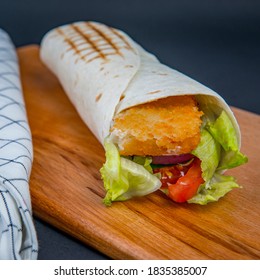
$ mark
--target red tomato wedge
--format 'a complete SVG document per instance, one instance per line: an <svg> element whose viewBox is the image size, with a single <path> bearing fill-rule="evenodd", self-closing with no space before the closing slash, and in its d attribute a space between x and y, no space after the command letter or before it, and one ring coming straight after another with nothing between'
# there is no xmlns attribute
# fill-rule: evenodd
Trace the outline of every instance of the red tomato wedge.
<svg viewBox="0 0 260 280"><path fill-rule="evenodd" d="M194 160L187 166L175 165L168 167L159 168L154 170L154 173L161 173L162 190L168 190L166 192L171 199L176 202L185 202L193 197L197 192L199 187L204 181L202 177L201 162L198 158L194 158Z"/></svg>
<svg viewBox="0 0 260 280"><path fill-rule="evenodd" d="M184 166L185 165L175 164L177 165L168 166L157 168L152 171L155 173L160 173L161 175L161 182L162 184L161 189L168 189L169 185L171 184L175 184L178 180L180 178L186 174L190 168L191 166L191 164Z"/></svg>
<svg viewBox="0 0 260 280"><path fill-rule="evenodd" d="M168 186L169 196L173 201L180 202L185 202L193 197L197 192L199 187L204 181L202 177L202 173L200 164L201 164L200 160L197 158L195 158L190 168L184 176L179 178L175 184L171 184Z"/></svg>

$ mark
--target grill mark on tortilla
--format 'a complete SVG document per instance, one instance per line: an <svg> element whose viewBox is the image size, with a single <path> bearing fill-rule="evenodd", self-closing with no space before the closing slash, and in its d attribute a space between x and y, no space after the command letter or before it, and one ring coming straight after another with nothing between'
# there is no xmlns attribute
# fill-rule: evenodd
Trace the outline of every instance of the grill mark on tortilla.
<svg viewBox="0 0 260 280"><path fill-rule="evenodd" d="M100 93L96 96L95 101L98 102L102 96L102 93Z"/></svg>
<svg viewBox="0 0 260 280"><path fill-rule="evenodd" d="M57 28L57 33L61 35L64 39L64 43L65 41L69 46L69 48L65 51L67 52L71 50L73 50L75 53L77 55L82 59L84 60L84 57L82 57L81 53L78 49L76 44L66 36L64 32L59 28Z"/></svg>
<svg viewBox="0 0 260 280"><path fill-rule="evenodd" d="M113 36L109 36L106 34L92 23L85 22L87 29L83 29L82 25L71 24L70 27L73 33L67 34L60 28L56 29L58 34L62 36L64 40L69 46L66 50L66 52L73 51L75 55L77 55L76 63L81 59L87 63L91 62L96 59L101 59L104 61L100 63L102 64L108 62L108 56L113 55L118 55L123 57L123 53L119 50L123 48L129 49L135 52L135 51L124 37L117 30L113 28L108 28L115 37L120 39L118 43L113 42ZM89 35L83 30L92 31ZM81 49L78 47L86 45L88 42L88 46L84 47ZM96 53L97 54L92 57L89 56ZM129 68L134 66L128 65ZM88 52L84 54L83 52ZM62 57L63 58L65 52Z"/></svg>
<svg viewBox="0 0 260 280"><path fill-rule="evenodd" d="M96 60L96 58L100 58L105 60L106 59L106 55L100 50L96 44L96 42L91 40L91 36L88 36L86 33L82 32L82 31L77 25L73 24L71 26L77 33L83 37L86 41L98 54L95 58ZM93 59L86 61L89 62L93 60Z"/></svg>
<svg viewBox="0 0 260 280"><path fill-rule="evenodd" d="M121 56L123 56L118 47L114 42L113 44L112 38L111 38L94 25L90 22L86 22L85 24L93 30L102 38L104 38L102 39L115 50L115 54L117 54Z"/></svg>
<svg viewBox="0 0 260 280"><path fill-rule="evenodd" d="M129 49L133 51L134 51L134 50L128 42L123 36L123 35L120 34L116 29L112 28L109 29L114 33L112 34L114 34L121 39L124 43L127 49Z"/></svg>
<svg viewBox="0 0 260 280"><path fill-rule="evenodd" d="M100 58L100 56L98 55L92 58L87 60L88 63L91 62L96 59Z"/></svg>
<svg viewBox="0 0 260 280"><path fill-rule="evenodd" d="M125 97L125 95L123 93L120 97L120 101L122 101Z"/></svg>
<svg viewBox="0 0 260 280"><path fill-rule="evenodd" d="M159 72L155 71L151 71L151 73L163 76L167 76L169 74L167 73Z"/></svg>
<svg viewBox="0 0 260 280"><path fill-rule="evenodd" d="M157 91L148 92L148 94L154 94L162 91L160 90L155 90Z"/></svg>
<svg viewBox="0 0 260 280"><path fill-rule="evenodd" d="M166 73L156 73L159 75L164 76L168 76L168 74Z"/></svg>
<svg viewBox="0 0 260 280"><path fill-rule="evenodd" d="M95 50L91 50L91 51L87 53L83 56L84 58L89 56L90 55L94 53L96 53L96 52ZM111 52L113 53L107 53L103 54L106 56L113 55L116 53ZM105 48L100 51L108 50L111 50L111 48ZM85 51L89 49L90 48L85 48L80 51ZM93 58L90 58L88 61L88 62L93 60ZM98 56L95 56L96 59Z"/></svg>

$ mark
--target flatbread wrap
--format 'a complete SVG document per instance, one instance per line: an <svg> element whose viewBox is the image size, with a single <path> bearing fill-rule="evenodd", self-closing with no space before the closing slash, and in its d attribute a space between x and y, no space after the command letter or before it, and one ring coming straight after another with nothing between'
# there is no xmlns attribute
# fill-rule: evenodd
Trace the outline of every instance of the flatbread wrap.
<svg viewBox="0 0 260 280"><path fill-rule="evenodd" d="M77 22L56 28L48 32L42 40L40 54L42 60L58 78L68 96L83 120L104 147L106 154L106 161L101 169L101 174L106 192L104 203L109 206L113 201L123 201L133 197L146 195L160 189L175 202L197 203L202 205L216 201L238 185L233 177L223 175L224 171L247 162L247 157L240 152L241 138L238 124L230 108L221 96L205 86L181 73L161 63L156 57L145 50L122 31L96 22Z"/></svg>

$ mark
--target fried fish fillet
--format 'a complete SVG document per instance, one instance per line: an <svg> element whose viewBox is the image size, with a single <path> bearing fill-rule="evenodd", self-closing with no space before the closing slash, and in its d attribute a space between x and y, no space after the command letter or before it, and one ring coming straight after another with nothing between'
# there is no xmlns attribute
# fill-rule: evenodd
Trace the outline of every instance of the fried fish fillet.
<svg viewBox="0 0 260 280"><path fill-rule="evenodd" d="M167 155L177 155L191 152L198 144L200 140L200 127L202 122L201 117L203 114L198 107L195 99L191 96L173 96L136 106L128 109L120 113L114 118L111 133L112 136L117 143L119 148L120 154L125 156L130 155L150 156Z"/></svg>

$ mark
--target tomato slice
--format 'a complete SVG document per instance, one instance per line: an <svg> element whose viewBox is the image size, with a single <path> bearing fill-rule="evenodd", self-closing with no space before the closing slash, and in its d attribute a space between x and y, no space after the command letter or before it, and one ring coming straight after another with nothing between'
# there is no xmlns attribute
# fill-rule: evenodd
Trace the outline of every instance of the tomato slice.
<svg viewBox="0 0 260 280"><path fill-rule="evenodd" d="M202 177L201 162L198 158L194 158L190 164L186 165L175 165L154 169L154 173L161 173L161 181L162 183L161 190L165 192L173 201L178 202L185 202L194 196L197 192L199 187L204 181Z"/></svg>
<svg viewBox="0 0 260 280"><path fill-rule="evenodd" d="M204 181L202 177L201 165L201 161L197 158L195 158L192 163L191 167L190 168L184 176L179 178L176 183L168 185L169 196L173 201L180 202L185 202L193 197L197 192L199 187Z"/></svg>
<svg viewBox="0 0 260 280"><path fill-rule="evenodd" d="M173 166L169 166L157 168L152 171L155 173L160 173L161 175L161 180L162 184L161 189L168 189L169 185L174 184L178 181L178 179L185 175L189 169L190 169L191 165L183 166L185 165L171 165Z"/></svg>

